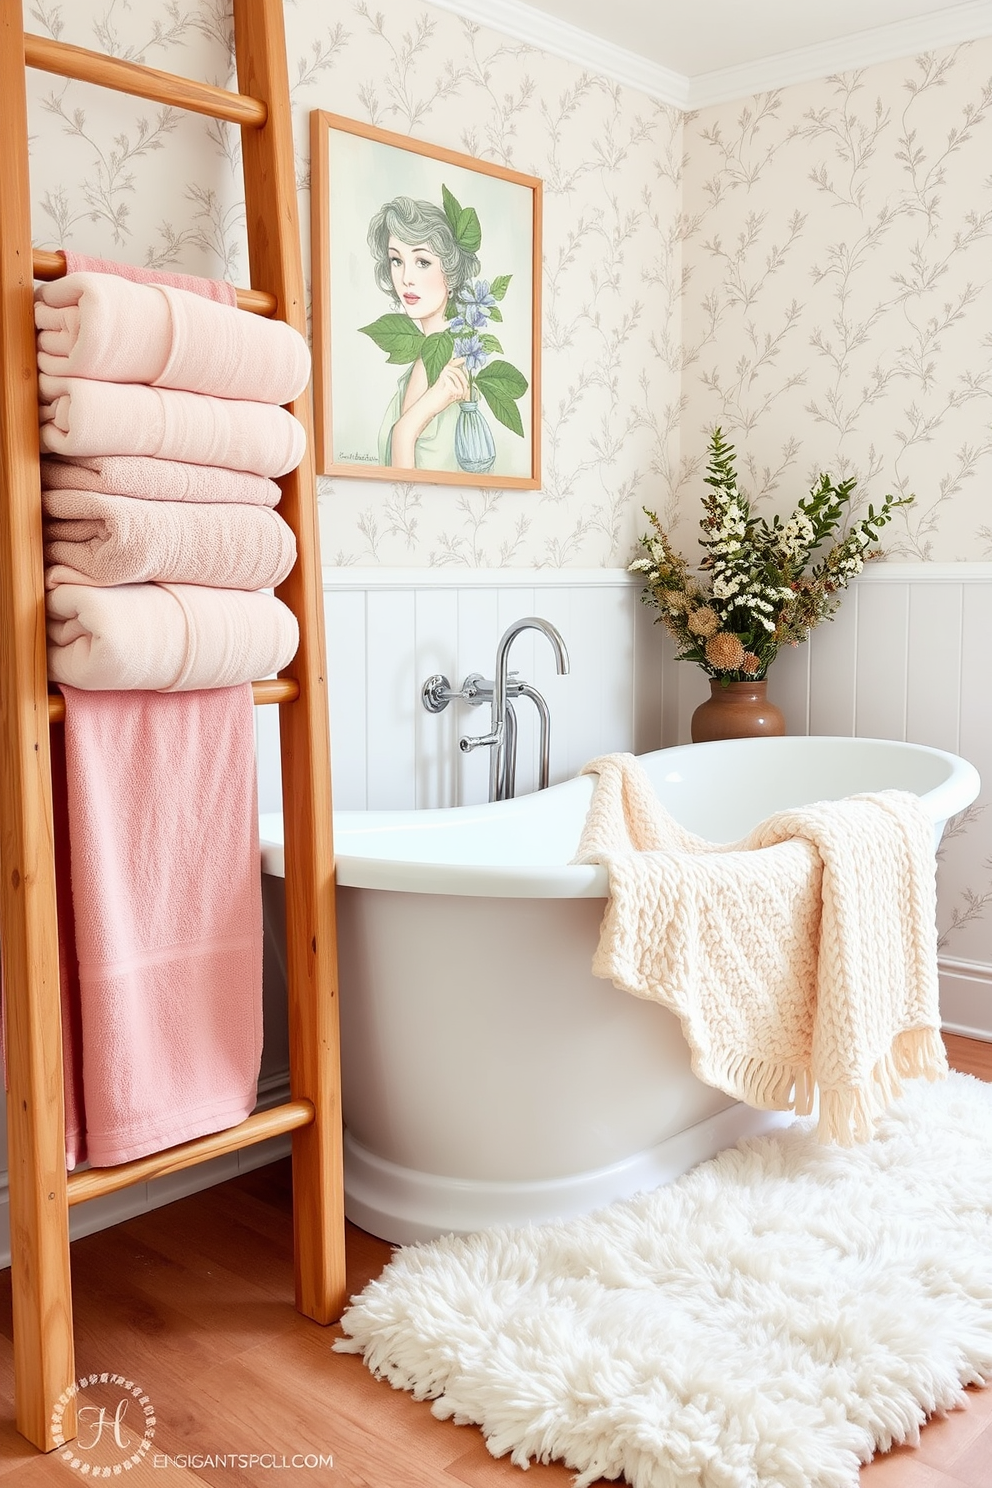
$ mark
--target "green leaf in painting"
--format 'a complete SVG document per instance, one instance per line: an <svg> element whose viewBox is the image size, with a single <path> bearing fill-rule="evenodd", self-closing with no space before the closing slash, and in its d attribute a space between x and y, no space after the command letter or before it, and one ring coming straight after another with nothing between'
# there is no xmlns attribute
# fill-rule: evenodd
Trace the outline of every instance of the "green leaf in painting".
<svg viewBox="0 0 992 1488"><path fill-rule="evenodd" d="M482 345L487 353L491 355L495 353L502 353L503 349L502 345L496 337L487 333L482 333L479 337Z"/></svg>
<svg viewBox="0 0 992 1488"><path fill-rule="evenodd" d="M434 332L424 339L420 353L428 379L429 386L433 386L443 369L451 359L454 347L454 339L450 331Z"/></svg>
<svg viewBox="0 0 992 1488"><path fill-rule="evenodd" d="M490 307L487 307L487 313L491 321L502 322L503 318L498 306L494 305Z"/></svg>
<svg viewBox="0 0 992 1488"><path fill-rule="evenodd" d="M466 253L476 253L481 246L482 238L481 225L476 210L468 206L460 211L455 231L456 240Z"/></svg>
<svg viewBox="0 0 992 1488"><path fill-rule="evenodd" d="M507 289L512 279L512 275L499 275L490 283L490 292L496 301L501 301L504 297Z"/></svg>
<svg viewBox="0 0 992 1488"><path fill-rule="evenodd" d="M414 362L420 354L424 337L419 327L405 314L393 313L384 315L369 325L359 328L360 333L368 335L379 349L387 353L387 359L390 364L404 365Z"/></svg>
<svg viewBox="0 0 992 1488"><path fill-rule="evenodd" d="M528 382L518 370L505 361L493 361L476 374L475 381L493 414L503 425L522 438L524 433L520 412L515 403L528 389Z"/></svg>
<svg viewBox="0 0 992 1488"><path fill-rule="evenodd" d="M461 215L462 209L458 201L442 182L442 198L443 208L453 234L457 237L457 229L458 221Z"/></svg>

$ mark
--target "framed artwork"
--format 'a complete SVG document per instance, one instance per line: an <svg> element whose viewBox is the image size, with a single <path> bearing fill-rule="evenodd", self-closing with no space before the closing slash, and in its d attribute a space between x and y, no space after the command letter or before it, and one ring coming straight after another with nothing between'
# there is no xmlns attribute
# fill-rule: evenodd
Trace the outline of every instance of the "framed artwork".
<svg viewBox="0 0 992 1488"><path fill-rule="evenodd" d="M317 471L329 475L464 485L534 488L540 486L541 181L506 168L318 110L311 113L311 208L315 424Z"/></svg>

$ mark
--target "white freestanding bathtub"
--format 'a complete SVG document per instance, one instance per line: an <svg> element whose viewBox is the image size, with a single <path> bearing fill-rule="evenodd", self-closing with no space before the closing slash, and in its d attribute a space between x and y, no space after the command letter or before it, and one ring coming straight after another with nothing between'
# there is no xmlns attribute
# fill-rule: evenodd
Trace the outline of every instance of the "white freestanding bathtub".
<svg viewBox="0 0 992 1488"><path fill-rule="evenodd" d="M595 781L584 775L523 798L475 807L413 811L339 812L335 817L339 917L346 1209L350 1220L375 1235L400 1243L489 1226L571 1216L670 1179L740 1138L789 1120L785 1115L751 1110L695 1079L677 1019L665 1009L617 990L589 972L608 890L605 868L571 865ZM946 819L974 800L980 784L974 767L948 753L904 743L839 737L786 737L685 745L640 757L665 806L690 829L714 841L734 841L774 810L866 790L902 788L921 795L934 820L936 843ZM263 871L276 879L283 873L281 817L262 817ZM279 889L270 876L265 886L271 966L279 960Z"/></svg>

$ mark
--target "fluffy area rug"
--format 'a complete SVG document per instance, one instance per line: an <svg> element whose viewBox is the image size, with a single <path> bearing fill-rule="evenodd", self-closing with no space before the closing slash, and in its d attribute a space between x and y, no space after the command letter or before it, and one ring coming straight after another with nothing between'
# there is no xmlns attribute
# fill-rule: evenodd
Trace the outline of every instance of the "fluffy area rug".
<svg viewBox="0 0 992 1488"><path fill-rule="evenodd" d="M488 1231L404 1247L349 1306L336 1350L361 1353L372 1372L432 1403L434 1415L480 1426L494 1457L510 1453L515 1463L560 1461L577 1472L577 1488L603 1478L653 1488L857 1488L860 1464L897 1443L915 1444L924 1419L964 1403L964 1386L992 1379L992 1085L954 1073L939 1083L911 1082L869 1143L851 1149L817 1143L809 1120L727 1150L672 1184L576 1220Z"/></svg>

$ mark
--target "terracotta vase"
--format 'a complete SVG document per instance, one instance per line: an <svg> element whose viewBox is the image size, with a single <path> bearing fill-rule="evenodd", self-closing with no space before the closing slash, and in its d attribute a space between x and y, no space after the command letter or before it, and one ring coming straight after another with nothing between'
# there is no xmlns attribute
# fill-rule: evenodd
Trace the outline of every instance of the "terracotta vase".
<svg viewBox="0 0 992 1488"><path fill-rule="evenodd" d="M696 708L691 718L691 738L693 743L761 736L780 736L785 734L785 721L781 710L767 700L767 680L723 683L718 679L710 678L711 696Z"/></svg>

